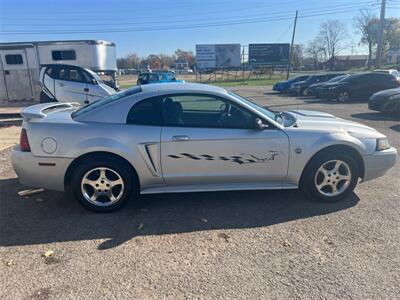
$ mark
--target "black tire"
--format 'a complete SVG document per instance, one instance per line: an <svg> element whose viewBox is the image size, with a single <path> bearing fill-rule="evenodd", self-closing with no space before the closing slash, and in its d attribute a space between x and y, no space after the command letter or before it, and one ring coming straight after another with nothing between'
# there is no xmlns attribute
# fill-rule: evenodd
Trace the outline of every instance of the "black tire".
<svg viewBox="0 0 400 300"><path fill-rule="evenodd" d="M341 200L347 197L354 189L358 182L358 179L360 175L360 171L359 166L354 158L350 155L346 153L337 153L337 151L331 150L327 150L319 153L310 160L303 172L301 180L300 185L301 190L306 194L312 197L313 199L324 202L336 202ZM332 160L339 160L345 162L350 170L351 177L347 186L341 193L337 195L329 196L325 195L318 190L316 180L317 173L321 166ZM333 180L335 180L334 174L329 174L333 176ZM337 184L339 185L339 181Z"/></svg>
<svg viewBox="0 0 400 300"><path fill-rule="evenodd" d="M94 158L91 158L79 164L79 166L75 169L71 184L72 191L76 199L86 208L92 211L99 212L111 212L117 210L127 203L132 196L138 194L139 187L137 177L130 169L129 167L124 165L123 162L113 158L105 158L98 157ZM108 188L111 193L117 188L121 189L115 193L121 194L120 198L115 203L109 204L106 206L102 206L100 202L104 200L106 204L108 196L102 195L99 196L98 206L88 200L85 196L81 184L86 174L97 168L105 168L107 173L106 177L119 175L123 183L122 187L114 187ZM95 188L84 186L85 189ZM93 176L94 176L97 171L93 171ZM98 182L101 179L99 174ZM103 190L100 192L104 192L107 190Z"/></svg>
<svg viewBox="0 0 400 300"><path fill-rule="evenodd" d="M42 91L40 93L40 103L45 103L58 102L54 99L50 98L47 94Z"/></svg>

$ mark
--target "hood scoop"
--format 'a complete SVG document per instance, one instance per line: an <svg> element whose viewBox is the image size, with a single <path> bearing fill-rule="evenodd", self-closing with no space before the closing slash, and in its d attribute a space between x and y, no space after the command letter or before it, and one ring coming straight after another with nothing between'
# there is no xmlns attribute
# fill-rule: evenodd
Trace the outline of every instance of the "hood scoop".
<svg viewBox="0 0 400 300"><path fill-rule="evenodd" d="M295 115L299 115L305 117L309 117L326 118L336 118L334 115L327 113L317 111L303 110L290 110L289 112Z"/></svg>

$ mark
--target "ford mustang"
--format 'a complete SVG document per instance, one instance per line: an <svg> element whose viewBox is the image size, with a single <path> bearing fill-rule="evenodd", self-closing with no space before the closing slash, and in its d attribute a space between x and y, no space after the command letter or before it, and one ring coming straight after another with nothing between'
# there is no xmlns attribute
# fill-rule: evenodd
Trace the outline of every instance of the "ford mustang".
<svg viewBox="0 0 400 300"><path fill-rule="evenodd" d="M222 88L199 84L166 83L139 86L105 97L82 108L72 103L52 103L40 104L25 108L22 112L23 120L20 142L12 151L12 163L21 183L27 186L59 191L72 191L75 196L85 207L95 211L105 212L114 210L141 194L181 192L261 189L293 189L300 188L313 198L328 202L338 201L351 193L360 179L365 181L381 176L396 163L397 152L384 135L369 127L339 118L327 113L310 111L272 111Z"/></svg>

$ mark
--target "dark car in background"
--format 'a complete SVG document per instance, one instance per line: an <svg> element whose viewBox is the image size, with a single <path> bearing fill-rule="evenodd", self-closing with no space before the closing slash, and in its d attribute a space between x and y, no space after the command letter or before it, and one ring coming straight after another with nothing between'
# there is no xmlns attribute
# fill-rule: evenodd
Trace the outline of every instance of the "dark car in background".
<svg viewBox="0 0 400 300"><path fill-rule="evenodd" d="M184 82L184 81L176 79L175 74L174 74L170 72L143 72L145 73L140 73L137 80L137 85L141 85L155 83L178 82Z"/></svg>
<svg viewBox="0 0 400 300"><path fill-rule="evenodd" d="M293 83L306 80L309 76L310 75L299 75L301 76L297 76L284 81L281 81L273 85L273 90L282 93L286 93L288 92L290 87Z"/></svg>
<svg viewBox="0 0 400 300"><path fill-rule="evenodd" d="M388 73L376 72L368 72L364 73L359 73L351 75L337 82L324 85L323 88L319 90L319 96L328 99L334 99L340 102L347 102L353 99L369 99L371 95L379 91L396 88L400 86L400 81L394 76Z"/></svg>
<svg viewBox="0 0 400 300"><path fill-rule="evenodd" d="M304 94L308 96L312 96L319 97L319 89L325 85L331 83L337 82L349 76L348 74L343 74L345 75L341 75L334 77L331 79L325 82L321 82L310 85L304 92Z"/></svg>
<svg viewBox="0 0 400 300"><path fill-rule="evenodd" d="M306 80L297 82L292 84L289 90L289 93L292 94L302 96L307 96L306 92L307 88L313 84L318 83L325 82L335 77L340 76L346 74L344 73L331 73L327 74L317 74L309 76Z"/></svg>
<svg viewBox="0 0 400 300"><path fill-rule="evenodd" d="M368 104L368 108L375 111L378 111L389 114L394 115L400 118L400 88L396 88L394 89L390 89L381 91L373 94L370 98Z"/></svg>

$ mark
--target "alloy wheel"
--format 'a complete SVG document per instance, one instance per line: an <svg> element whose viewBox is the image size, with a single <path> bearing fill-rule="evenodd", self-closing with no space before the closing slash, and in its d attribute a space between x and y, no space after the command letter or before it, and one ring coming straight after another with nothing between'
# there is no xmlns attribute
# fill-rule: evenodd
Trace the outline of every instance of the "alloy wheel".
<svg viewBox="0 0 400 300"><path fill-rule="evenodd" d="M348 101L350 97L348 93L348 92L343 91L345 92L340 92L338 96L338 101L341 102L346 102Z"/></svg>
<svg viewBox="0 0 400 300"><path fill-rule="evenodd" d="M343 193L349 186L351 182L352 176L351 171L349 165L345 162L341 160L331 160L324 163L317 171L315 175L315 185L319 193L325 196L330 197L337 196Z"/></svg>
<svg viewBox="0 0 400 300"><path fill-rule="evenodd" d="M103 167L97 167L87 172L82 178L81 183L81 190L82 194L87 201L97 206L109 206L119 201L123 195L124 191L124 182L122 178L116 171L109 168Z"/></svg>

